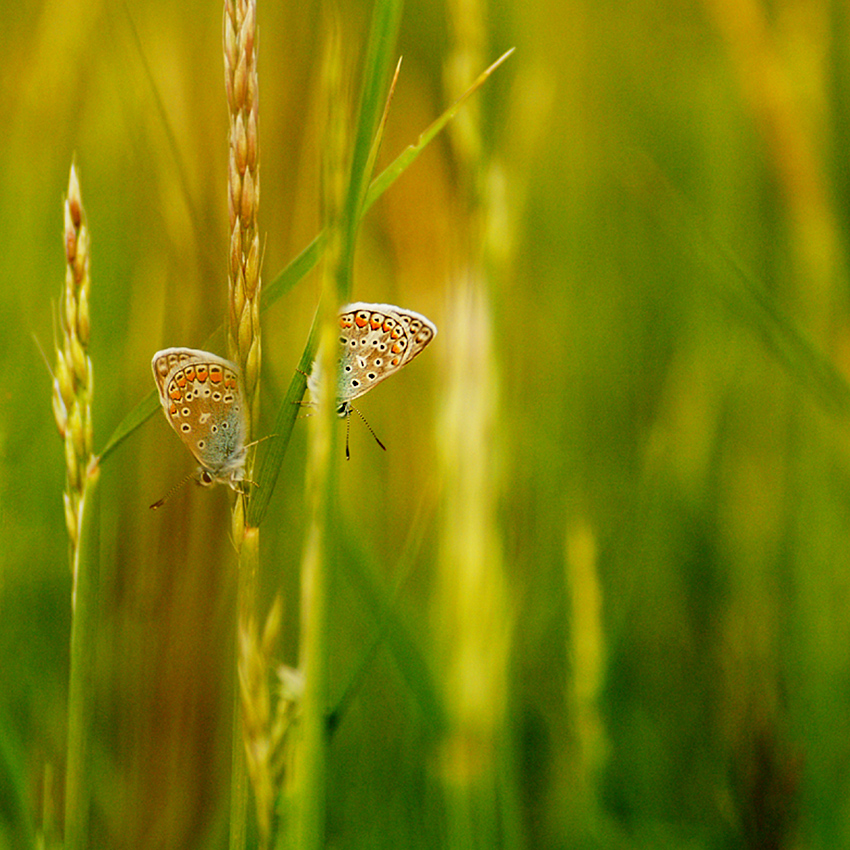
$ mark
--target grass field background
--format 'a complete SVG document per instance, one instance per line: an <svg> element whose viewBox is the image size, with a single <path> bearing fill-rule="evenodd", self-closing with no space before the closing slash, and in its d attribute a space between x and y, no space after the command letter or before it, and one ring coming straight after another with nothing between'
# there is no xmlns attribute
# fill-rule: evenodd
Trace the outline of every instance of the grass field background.
<svg viewBox="0 0 850 850"><path fill-rule="evenodd" d="M361 222L352 298L407 306L432 318L440 334L418 360L358 404L388 449L384 454L355 417L348 462L338 441L338 556L329 591L329 689L334 722L328 745L326 831L329 847L830 848L850 845L850 510L848 237L850 233L850 11L841 4L749 1L413 3L405 4L395 53L404 58L377 166L381 170L508 47L517 50ZM62 498L64 458L50 403L55 314L64 277L62 200L75 161L91 236L91 342L95 452L153 387L150 357L164 346L202 347L226 316L227 114L223 81L221 6L205 2L47 3L8 7L0 34L2 131L0 135L0 356L5 380L0 404L0 847L34 847L52 816L61 835L66 741L71 585ZM226 488L182 487L160 511L149 510L194 464L158 412L104 461L102 472L99 628L92 678L91 847L228 847L237 564ZM263 279L270 282L322 227L322 56L331 17L324 5L258 2ZM298 420L262 530L259 614L283 600L276 662L297 666L302 615L300 577L310 515L305 494L309 420ZM321 287L314 271L264 315L261 435L269 432L305 343ZM336 5L347 96L356 101L372 6L344 1ZM423 682L433 683L442 723L423 699ZM391 627L371 592L390 600Z"/></svg>

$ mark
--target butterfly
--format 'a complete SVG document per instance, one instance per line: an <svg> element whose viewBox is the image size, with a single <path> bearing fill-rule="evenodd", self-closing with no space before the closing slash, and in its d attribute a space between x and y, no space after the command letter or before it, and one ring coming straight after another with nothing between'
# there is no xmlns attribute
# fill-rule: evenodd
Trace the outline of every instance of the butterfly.
<svg viewBox="0 0 850 850"><path fill-rule="evenodd" d="M350 417L352 410L358 412L351 402L363 395L379 383L398 371L424 350L437 334L437 327L424 316L413 311L387 304L357 302L342 306L338 319L340 348L336 390L337 414L342 418ZM317 362L309 379L309 385L314 394L319 385Z"/></svg>
<svg viewBox="0 0 850 850"><path fill-rule="evenodd" d="M238 492L242 492L239 484L245 477L247 418L246 404L241 391L241 377L236 364L205 351L176 347L158 351L152 358L152 368L165 418L200 465L198 477L200 483L207 486L217 483L225 483Z"/></svg>

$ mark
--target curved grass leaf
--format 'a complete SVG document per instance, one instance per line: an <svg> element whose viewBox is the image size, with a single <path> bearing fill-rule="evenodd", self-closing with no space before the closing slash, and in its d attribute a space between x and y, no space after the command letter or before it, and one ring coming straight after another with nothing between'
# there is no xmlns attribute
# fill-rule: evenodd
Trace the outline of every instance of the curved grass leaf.
<svg viewBox="0 0 850 850"><path fill-rule="evenodd" d="M662 216L665 225L675 227L707 264L717 268L717 274L708 279L710 286L729 311L743 327L758 335L768 353L792 379L828 413L840 420L850 420L850 384L830 359L807 335L802 325L786 312L758 278L747 269L728 245L712 235L711 230L687 199L671 185L658 165L648 160L644 164L652 178L652 184L656 190L652 195L654 212Z"/></svg>
<svg viewBox="0 0 850 850"><path fill-rule="evenodd" d="M417 703L432 734L437 738L448 726L446 711L433 675L415 638L411 633L406 621L403 606L398 603L399 592L415 569L430 513L420 506L410 526L408 539L391 573L398 577L395 590L388 590L384 579L379 577L383 572L369 551L359 544L359 536L351 531L344 529L343 536L346 541L345 576L358 593L377 624L372 642L365 646L358 663L354 664L351 675L337 699L332 702L328 718L329 732L333 732L343 719L351 703L363 684L379 647L387 646L407 686ZM340 524L344 525L344 519L340 517Z"/></svg>
<svg viewBox="0 0 850 850"><path fill-rule="evenodd" d="M249 526L258 527L262 521L275 486L291 436L295 421L301 409L301 403L306 387L307 375L312 367L318 339L318 318L321 313L317 309L309 336L296 371L293 375L287 392L278 410L271 437L267 442L269 446L260 459L256 477L257 491L253 494L249 504L247 521Z"/></svg>
<svg viewBox="0 0 850 850"><path fill-rule="evenodd" d="M365 213L377 200L418 157L427 146L458 112L468 98L478 90L495 70L514 52L515 48L510 48L490 66L482 72L472 85L419 136L417 142L407 147L371 184L365 198L361 215Z"/></svg>

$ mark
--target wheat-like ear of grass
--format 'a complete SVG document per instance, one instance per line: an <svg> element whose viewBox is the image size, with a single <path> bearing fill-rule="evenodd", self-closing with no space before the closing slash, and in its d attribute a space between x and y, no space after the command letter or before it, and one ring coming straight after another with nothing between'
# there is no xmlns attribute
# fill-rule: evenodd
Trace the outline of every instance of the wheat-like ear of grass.
<svg viewBox="0 0 850 850"><path fill-rule="evenodd" d="M259 413L259 381L261 361L261 298L262 286L258 216L260 193L259 156L259 82L257 66L256 0L224 0L223 38L226 98L229 112L228 210L230 234L228 261L228 351L239 367L247 425L247 439L251 441ZM248 747L256 738L256 720L267 715L263 707L251 701L264 692L244 687L234 693L232 739L230 833L230 850L241 850L246 846L249 788L249 779L254 785L262 848L267 847L270 835L267 800L270 794L260 760L247 758L254 750ZM256 618L256 599L259 576L259 529L246 524L246 502L251 500L251 485L235 498L232 517L232 538L238 552L236 616L238 635L251 635ZM234 657L239 682L251 682L251 654L240 651L238 640ZM246 480L253 481L254 450L250 448L245 470Z"/></svg>
<svg viewBox="0 0 850 850"><path fill-rule="evenodd" d="M92 797L90 761L90 742L94 713L92 680L98 619L99 537L99 465L92 453L92 419L93 370L88 351L90 332L89 302L90 294L90 242L76 167L72 164L64 210L65 284L59 312L61 335L56 347L56 373L53 396L53 410L65 447L66 487L63 495L72 571L70 661L68 704L68 728L65 785L65 847L74 850L88 846L89 818Z"/></svg>

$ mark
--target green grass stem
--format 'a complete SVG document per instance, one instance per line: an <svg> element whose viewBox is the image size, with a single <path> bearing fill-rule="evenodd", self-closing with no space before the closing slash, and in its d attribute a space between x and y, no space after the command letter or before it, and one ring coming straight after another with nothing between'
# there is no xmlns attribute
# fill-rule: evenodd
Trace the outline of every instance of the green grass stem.
<svg viewBox="0 0 850 850"><path fill-rule="evenodd" d="M74 570L75 580L70 651L67 754L65 790L65 850L89 850L89 818L94 789L91 785L91 737L94 715L95 663L99 610L99 573L100 469L95 461L86 472L83 496L81 503L81 533L75 556Z"/></svg>
<svg viewBox="0 0 850 850"><path fill-rule="evenodd" d="M242 712L240 690L236 665L234 665L234 699L232 745L231 778L230 850L240 850L245 847L248 833L249 785L244 748L244 740L241 719ZM259 570L259 528L248 526L242 536L238 561L237 588L237 629L251 620L256 608L257 586ZM237 660L239 657L238 632L235 642Z"/></svg>

